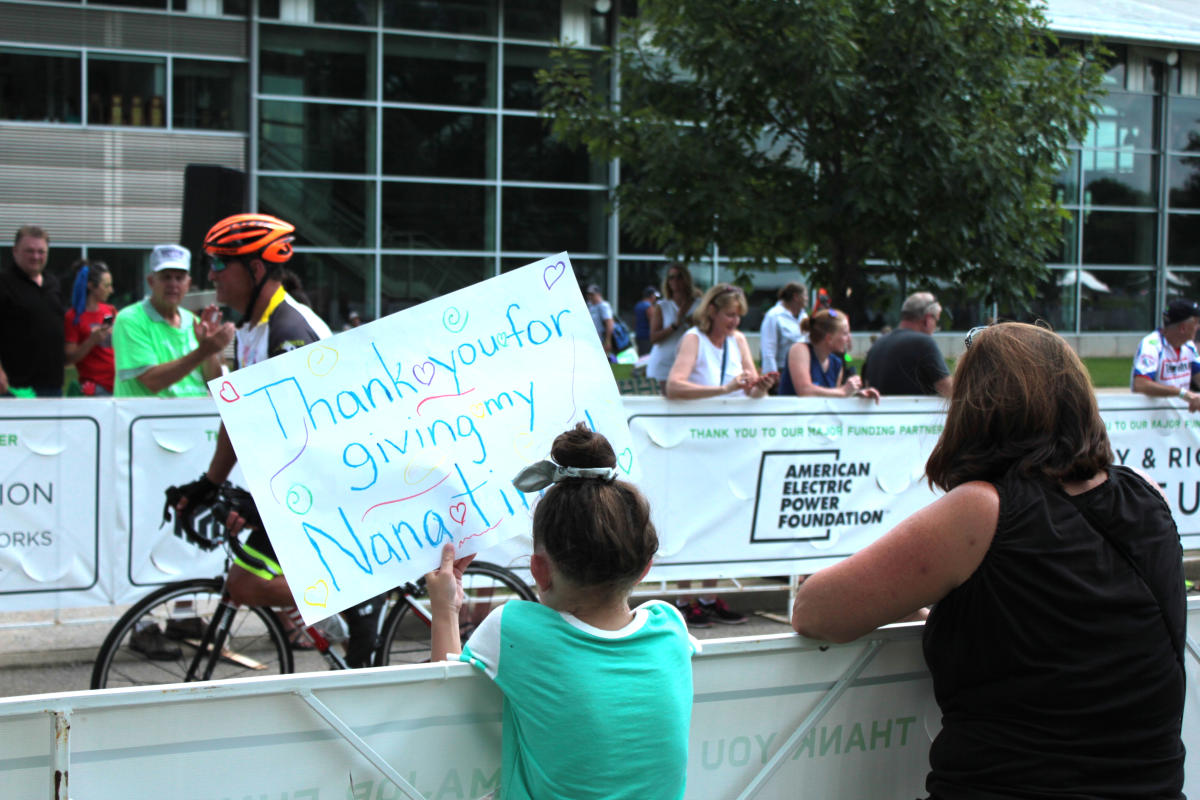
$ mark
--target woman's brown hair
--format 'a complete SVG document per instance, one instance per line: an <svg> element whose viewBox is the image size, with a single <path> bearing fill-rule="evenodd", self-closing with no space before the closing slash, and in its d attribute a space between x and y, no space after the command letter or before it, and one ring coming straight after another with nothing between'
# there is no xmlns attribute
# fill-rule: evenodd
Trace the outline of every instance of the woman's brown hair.
<svg viewBox="0 0 1200 800"><path fill-rule="evenodd" d="M601 588L612 591L626 591L638 580L658 549L658 537L651 521L648 502L635 486L619 479L609 482L595 478L568 478L551 486L535 506L533 518L533 545L543 550L557 569L570 581L579 586ZM617 459L608 439L581 424L559 435L552 444L551 457L558 465L581 468L616 467Z"/></svg>
<svg viewBox="0 0 1200 800"><path fill-rule="evenodd" d="M1002 323L983 329L969 340L968 348L958 363L944 429L927 462L926 471L930 484L947 491L970 480L996 481L1015 468L1023 476L1057 482L1085 480L1110 467L1113 457L1104 422L1100 417L1090 378L1080 359L1060 336L1047 328L1021 323Z"/></svg>
<svg viewBox="0 0 1200 800"><path fill-rule="evenodd" d="M801 331L809 334L811 343L816 344L829 336L838 332L843 323L848 324L848 319L842 311L830 308L819 310L801 320L800 325Z"/></svg>

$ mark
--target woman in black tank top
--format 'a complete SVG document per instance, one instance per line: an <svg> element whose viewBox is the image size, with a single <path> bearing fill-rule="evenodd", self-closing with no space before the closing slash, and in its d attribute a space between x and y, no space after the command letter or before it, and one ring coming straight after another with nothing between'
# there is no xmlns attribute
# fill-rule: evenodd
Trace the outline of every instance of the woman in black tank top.
<svg viewBox="0 0 1200 800"><path fill-rule="evenodd" d="M1065 342L1046 328L1005 322L968 337L968 350L959 362L945 428L925 467L931 484L947 493L850 559L810 577L797 593L792 622L798 633L835 641L849 640L936 603L924 630L924 650L942 717L942 729L931 746L927 791L940 800L1132 798L1182 798L1184 748L1180 736L1184 696L1185 601L1180 539L1162 492L1137 473L1112 464L1111 450L1086 371ZM1046 377L1052 377L1055 391L1046 391Z"/></svg>

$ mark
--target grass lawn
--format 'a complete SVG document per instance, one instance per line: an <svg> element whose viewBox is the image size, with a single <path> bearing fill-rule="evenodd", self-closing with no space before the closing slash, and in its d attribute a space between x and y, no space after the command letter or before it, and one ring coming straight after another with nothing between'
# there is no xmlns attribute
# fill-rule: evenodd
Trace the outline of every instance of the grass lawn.
<svg viewBox="0 0 1200 800"><path fill-rule="evenodd" d="M1094 386L1101 388L1128 387L1131 364L1131 357L1095 357L1083 359L1085 365L1091 375ZM628 365L612 365L614 377L618 380L631 378L632 367ZM949 365L953 372L954 362L950 360Z"/></svg>

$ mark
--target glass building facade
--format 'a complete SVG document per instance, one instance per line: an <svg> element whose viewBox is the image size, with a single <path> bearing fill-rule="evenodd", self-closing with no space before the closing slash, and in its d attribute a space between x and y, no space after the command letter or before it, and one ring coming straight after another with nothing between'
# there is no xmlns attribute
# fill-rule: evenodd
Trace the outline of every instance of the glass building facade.
<svg viewBox="0 0 1200 800"><path fill-rule="evenodd" d="M646 285L661 283L662 254L640 251L618 232L607 197L618 170L550 139L539 111L535 77L558 39L595 51L610 41L621 4L597 0L0 0L0 230L39 223L52 234L51 269L63 275L78 256L105 259L113 269L119 304L140 298L150 248L181 237L184 166L210 163L247 172L249 206L293 221L298 229L296 266L317 311L337 330L352 310L371 320L561 250L570 251L580 283L599 283L621 313L628 315ZM1068 154L1056 190L1066 211L1063 247L1047 256L1052 270L1029 309L992 309L950 285L939 289L956 328L965 329L994 314L1040 315L1065 332L1145 332L1170 296L1200 297L1200 52L1197 46L1116 44L1095 126ZM754 330L778 288L796 274L757 272L746 330ZM733 275L716 252L690 268L701 287ZM906 287L879 267L880 297L890 298Z"/></svg>

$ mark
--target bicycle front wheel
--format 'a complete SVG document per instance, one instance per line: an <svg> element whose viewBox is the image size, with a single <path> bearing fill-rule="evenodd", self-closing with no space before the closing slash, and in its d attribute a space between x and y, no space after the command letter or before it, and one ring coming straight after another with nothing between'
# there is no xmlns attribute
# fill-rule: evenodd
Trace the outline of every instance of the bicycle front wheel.
<svg viewBox="0 0 1200 800"><path fill-rule="evenodd" d="M126 612L108 634L96 658L91 681L91 689L149 685L211 679L215 680L292 673L293 659L283 628L271 608L221 605L223 583L218 579L196 579L169 584L149 594Z"/></svg>
<svg viewBox="0 0 1200 800"><path fill-rule="evenodd" d="M430 658L431 636L431 613L423 579L417 584L417 592L401 594L386 616L376 657L376 666L427 662ZM460 614L460 634L464 643L477 625L494 609L513 599L537 601L536 593L510 570L495 564L477 561L469 565L463 577L464 602Z"/></svg>

